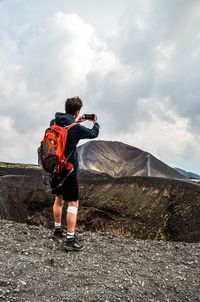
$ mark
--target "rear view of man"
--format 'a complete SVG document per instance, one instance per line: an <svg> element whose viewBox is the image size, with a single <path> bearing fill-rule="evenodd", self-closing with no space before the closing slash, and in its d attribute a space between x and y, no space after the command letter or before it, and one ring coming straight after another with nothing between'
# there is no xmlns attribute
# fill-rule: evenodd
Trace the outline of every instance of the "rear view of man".
<svg viewBox="0 0 200 302"><path fill-rule="evenodd" d="M77 176L78 168L78 158L76 150L76 147L80 139L92 139L97 137L99 133L99 126L96 115L93 115L91 120L94 124L91 129L87 128L79 123L86 120L85 115L79 116L80 110L83 105L82 100L78 97L73 97L67 99L65 103L65 113L55 113L55 119L51 121L51 125L54 124L64 127L76 122L78 123L72 127L69 131L67 141L65 153L66 157L74 165L74 169L72 173L67 176L66 172L59 174L54 174L50 177L50 181L52 193L56 195L53 210L54 221L55 227L54 232L54 236L63 237L63 231L61 223L62 213L64 201L68 203L66 218L67 228L67 237L64 245L64 249L69 251L72 250L81 250L85 247L79 243L75 235L75 231L77 218L77 214L79 203L79 193Z"/></svg>

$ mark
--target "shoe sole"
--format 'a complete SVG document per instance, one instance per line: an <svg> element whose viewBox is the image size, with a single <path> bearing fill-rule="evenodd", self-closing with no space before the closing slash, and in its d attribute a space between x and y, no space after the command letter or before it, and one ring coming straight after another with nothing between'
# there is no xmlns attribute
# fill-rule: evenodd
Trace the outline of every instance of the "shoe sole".
<svg viewBox="0 0 200 302"><path fill-rule="evenodd" d="M54 236L54 234L51 238L52 240L59 243L63 243L66 238L64 237L62 237Z"/></svg>
<svg viewBox="0 0 200 302"><path fill-rule="evenodd" d="M73 247L67 246L69 247L64 247L62 248L66 251L82 251L85 247L85 246L81 248L78 249Z"/></svg>
<svg viewBox="0 0 200 302"><path fill-rule="evenodd" d="M53 233L52 237L57 238L66 238L66 236L64 235L60 236L58 235L54 235Z"/></svg>

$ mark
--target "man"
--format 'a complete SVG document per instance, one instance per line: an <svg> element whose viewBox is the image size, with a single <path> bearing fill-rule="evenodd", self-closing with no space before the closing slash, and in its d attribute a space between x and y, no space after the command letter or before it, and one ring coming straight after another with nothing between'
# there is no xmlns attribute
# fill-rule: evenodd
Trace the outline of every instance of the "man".
<svg viewBox="0 0 200 302"><path fill-rule="evenodd" d="M68 203L66 218L67 228L67 237L64 246L64 250L82 250L84 246L79 243L75 235L75 231L77 218L77 213L79 204L77 172L78 172L78 158L76 150L76 147L80 139L92 139L97 137L99 133L99 126L96 115L94 115L94 119L92 121L94 124L91 129L87 128L79 123L85 121L85 116L79 116L80 110L83 104L81 99L78 97L73 97L67 99L65 103L65 113L55 113L55 119L51 121L51 125L55 124L59 126L66 126L76 122L78 123L70 129L68 135L65 153L66 153L66 158L69 157L69 162L73 163L74 167L74 171L67 177L66 173L61 173L61 175L53 174L50 179L51 189L52 187L52 193L56 195L54 204L53 208L54 224L55 222L54 236L63 237L63 232L61 224L62 213L64 201Z"/></svg>

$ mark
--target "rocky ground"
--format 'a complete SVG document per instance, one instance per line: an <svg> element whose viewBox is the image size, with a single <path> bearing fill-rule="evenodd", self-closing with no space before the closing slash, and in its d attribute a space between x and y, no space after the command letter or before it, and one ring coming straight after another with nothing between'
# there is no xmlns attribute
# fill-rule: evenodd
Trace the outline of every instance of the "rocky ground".
<svg viewBox="0 0 200 302"><path fill-rule="evenodd" d="M106 302L124 301L145 302L155 301L159 302L166 301L172 301L181 302L192 301L196 302L200 301L200 267L199 263L200 257L200 247L198 243L168 242L145 240L130 240L105 234L87 232L79 234L79 238L85 242L85 249L80 252L63 252L61 242L53 240L51 230L40 227L0 220L0 242L1 246L0 257L1 272L0 277L0 301L53 302L83 301Z"/></svg>

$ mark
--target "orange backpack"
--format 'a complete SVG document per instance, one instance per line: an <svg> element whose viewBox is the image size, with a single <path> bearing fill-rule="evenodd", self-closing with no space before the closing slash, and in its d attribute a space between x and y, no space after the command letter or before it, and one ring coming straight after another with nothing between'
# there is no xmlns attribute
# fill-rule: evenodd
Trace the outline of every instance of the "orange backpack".
<svg viewBox="0 0 200 302"><path fill-rule="evenodd" d="M73 171L74 167L72 163L68 161L68 160L70 156L74 150L72 150L72 151L66 159L65 154L65 152L67 139L69 130L74 126L77 124L75 122L69 125L70 126L62 127L57 125L53 125L46 129L43 140L42 140L39 148L38 149L38 162L46 172L60 174L61 172L68 171Z"/></svg>

